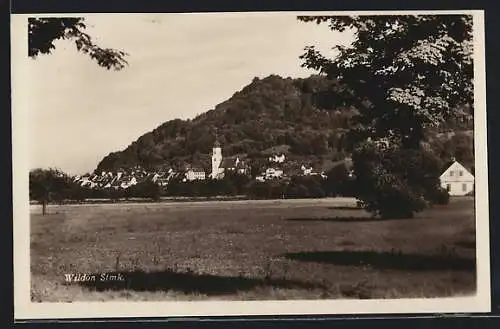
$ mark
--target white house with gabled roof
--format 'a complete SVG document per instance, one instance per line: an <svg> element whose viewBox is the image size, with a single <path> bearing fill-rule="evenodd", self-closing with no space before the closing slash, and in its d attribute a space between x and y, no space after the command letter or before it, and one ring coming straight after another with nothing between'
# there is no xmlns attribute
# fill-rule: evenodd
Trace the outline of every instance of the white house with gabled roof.
<svg viewBox="0 0 500 329"><path fill-rule="evenodd" d="M464 166L457 161L453 160L453 161L442 174L440 177L441 187L447 190L450 196L462 196L474 191L474 178L473 174L468 171Z"/></svg>
<svg viewBox="0 0 500 329"><path fill-rule="evenodd" d="M204 170L200 168L190 168L186 171L185 175L185 177L188 181L201 180L205 180L206 176L206 174Z"/></svg>

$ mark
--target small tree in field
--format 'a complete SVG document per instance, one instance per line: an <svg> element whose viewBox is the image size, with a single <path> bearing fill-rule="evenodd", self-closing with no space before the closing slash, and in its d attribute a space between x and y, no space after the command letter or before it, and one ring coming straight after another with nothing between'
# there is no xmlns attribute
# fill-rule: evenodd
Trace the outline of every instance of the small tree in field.
<svg viewBox="0 0 500 329"><path fill-rule="evenodd" d="M69 177L58 169L50 169L46 170L42 169L35 169L29 173L29 185L30 199L38 201L42 204L42 214L45 215L47 204L52 201L63 200L71 187L71 181Z"/></svg>

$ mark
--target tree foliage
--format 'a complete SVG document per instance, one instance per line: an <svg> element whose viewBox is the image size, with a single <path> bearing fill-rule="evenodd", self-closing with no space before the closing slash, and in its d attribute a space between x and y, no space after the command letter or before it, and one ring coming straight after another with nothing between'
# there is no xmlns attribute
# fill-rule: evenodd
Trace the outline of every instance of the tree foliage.
<svg viewBox="0 0 500 329"><path fill-rule="evenodd" d="M56 169L50 169L46 170L42 169L35 169L30 172L29 177L29 187L30 199L40 202L43 206L43 214L45 214L46 205L50 202L55 201L60 201L64 199L65 195L68 195L72 187L71 178L60 170Z"/></svg>
<svg viewBox="0 0 500 329"><path fill-rule="evenodd" d="M331 169L326 173L327 178L322 182L323 189L328 196L354 196L354 181L349 175L349 171L345 163L340 163L342 164L337 165Z"/></svg>
<svg viewBox="0 0 500 329"><path fill-rule="evenodd" d="M459 131L451 134L442 134L432 139L430 147L436 152L441 159L448 161L455 159L471 171L474 166L475 161L474 152L474 136L472 132Z"/></svg>
<svg viewBox="0 0 500 329"><path fill-rule="evenodd" d="M337 100L339 105L355 107L359 112L356 122L356 136L357 140L387 138L406 147L417 147L424 136L425 128L438 126L450 118L464 120L470 120L472 113L464 110L464 106L472 103L473 95L472 28L472 15L395 15L393 16L302 16L298 19L306 22L327 23L332 30L343 31L348 29L354 31L355 39L351 46L337 45L338 57L331 59L325 57L312 46L307 48L302 56L303 66L317 70L331 79L338 80L345 88L340 91Z"/></svg>
<svg viewBox="0 0 500 329"><path fill-rule="evenodd" d="M405 218L412 217L414 213L423 210L429 203L443 203L443 195L440 185L439 178L442 168L442 162L430 151L389 147L382 150L371 143L366 143L353 154L353 167L355 174L354 189L363 206L375 215L384 218Z"/></svg>
<svg viewBox="0 0 500 329"><path fill-rule="evenodd" d="M159 200L161 195L161 190L160 186L153 182L148 180L149 181L144 181L130 187L124 191L123 196L137 197L146 198L154 200Z"/></svg>
<svg viewBox="0 0 500 329"><path fill-rule="evenodd" d="M50 54L55 48L54 41L62 39L69 40L73 40L78 51L88 55L100 66L109 69L121 70L128 64L125 58L128 54L122 51L109 48L102 48L95 44L90 35L85 32L86 26L84 18L28 18L28 54L30 58L35 58L42 54Z"/></svg>
<svg viewBox="0 0 500 329"><path fill-rule="evenodd" d="M304 67L315 69L328 78L339 83L338 97L332 99L331 107L343 106L356 108L357 115L353 117L348 138L349 144L354 146L353 158L357 184L357 196L368 210L383 217L411 217L414 212L422 210L441 191L438 182L439 169L435 157L422 148L428 132L452 121L456 122L471 121L473 116L473 103L472 16L464 15L396 15L386 16L299 16L299 20L306 22L325 23L333 30L343 32L350 29L355 36L352 45L335 45L338 55L334 58L327 58L313 47L306 47L302 58ZM424 158L427 164L432 163L432 168L415 167L414 163L423 165Z"/></svg>

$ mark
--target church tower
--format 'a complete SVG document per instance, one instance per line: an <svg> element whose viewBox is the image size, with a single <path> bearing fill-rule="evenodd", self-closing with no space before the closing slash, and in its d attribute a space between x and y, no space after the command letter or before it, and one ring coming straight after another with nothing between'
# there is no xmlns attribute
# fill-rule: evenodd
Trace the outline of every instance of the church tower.
<svg viewBox="0 0 500 329"><path fill-rule="evenodd" d="M222 173L222 171L220 167L222 163L222 148L216 137L216 140L213 147L212 156L212 170L211 177L215 179L220 177Z"/></svg>

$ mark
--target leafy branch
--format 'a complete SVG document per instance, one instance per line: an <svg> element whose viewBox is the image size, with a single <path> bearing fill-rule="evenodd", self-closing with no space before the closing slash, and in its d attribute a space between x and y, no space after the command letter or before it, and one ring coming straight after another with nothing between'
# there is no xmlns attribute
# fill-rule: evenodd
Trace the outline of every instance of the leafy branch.
<svg viewBox="0 0 500 329"><path fill-rule="evenodd" d="M41 54L50 54L55 48L54 42L61 39L66 40L73 40L78 51L88 55L99 64L98 65L107 69L121 70L129 64L125 59L128 54L120 50L109 48L103 48L95 44L90 35L85 32L86 26L83 18L28 18L28 55L32 58L36 58Z"/></svg>

